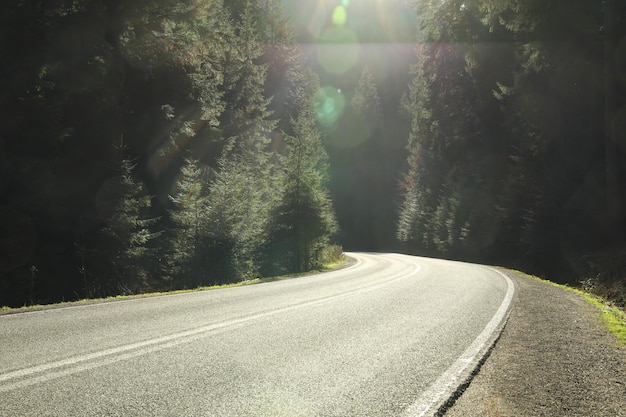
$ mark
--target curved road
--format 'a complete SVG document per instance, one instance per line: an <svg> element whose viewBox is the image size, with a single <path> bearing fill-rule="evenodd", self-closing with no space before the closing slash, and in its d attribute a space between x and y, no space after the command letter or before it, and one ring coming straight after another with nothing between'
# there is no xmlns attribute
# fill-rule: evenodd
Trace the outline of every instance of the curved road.
<svg viewBox="0 0 626 417"><path fill-rule="evenodd" d="M498 272L481 266L402 255L353 253L356 263L349 268L300 278L248 286L166 296L55 308L0 316L0 416L214 416L218 417L271 416L394 416L411 417L431 414L465 378L492 342L506 319L515 288L510 280Z"/></svg>

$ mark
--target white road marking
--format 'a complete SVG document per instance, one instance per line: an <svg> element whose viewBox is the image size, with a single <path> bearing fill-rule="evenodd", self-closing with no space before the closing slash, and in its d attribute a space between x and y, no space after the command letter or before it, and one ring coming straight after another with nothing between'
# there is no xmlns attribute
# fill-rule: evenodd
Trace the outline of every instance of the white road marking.
<svg viewBox="0 0 626 417"><path fill-rule="evenodd" d="M87 354L72 357L10 372L0 375L0 392L5 392L33 385L42 382L102 366L195 341L208 335L228 330L239 325L243 325L255 320L305 307L315 306L345 298L354 294L369 292L398 280L407 278L418 273L420 269L419 265L413 263L410 272L401 273L377 284L364 286L338 294L259 313L249 316L234 319L168 335Z"/></svg>
<svg viewBox="0 0 626 417"><path fill-rule="evenodd" d="M515 285L506 275L492 268L486 268L503 276L507 284L507 291L501 304L492 318L482 331L472 343L454 363L403 413L403 417L423 417L427 415L434 415L438 410L468 378L475 367L486 353L502 330L507 320L515 291Z"/></svg>

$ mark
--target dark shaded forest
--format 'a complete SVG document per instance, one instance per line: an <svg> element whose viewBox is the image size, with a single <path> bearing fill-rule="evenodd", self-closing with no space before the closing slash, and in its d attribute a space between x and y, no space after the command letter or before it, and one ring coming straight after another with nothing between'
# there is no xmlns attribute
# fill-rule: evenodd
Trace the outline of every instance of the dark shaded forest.
<svg viewBox="0 0 626 417"><path fill-rule="evenodd" d="M29 1L9 0L0 7L0 111L0 307L195 287L310 270L336 259L342 250L391 250L515 267L560 282L583 285L624 304L626 291L626 241L624 211L626 183L626 0L454 0L301 2L294 0L63 0Z"/></svg>
<svg viewBox="0 0 626 417"><path fill-rule="evenodd" d="M624 201L626 173L626 2L619 0L594 1L454 0L415 1L418 23L417 64L412 67L414 78L403 104L412 117L409 139L409 169L403 180L404 199L400 211L398 236L408 250L419 253L505 265L570 284L584 283L589 288L599 287L623 305L625 273Z"/></svg>
<svg viewBox="0 0 626 417"><path fill-rule="evenodd" d="M334 256L328 240L338 228L328 191L328 159L311 104L319 89L318 77L306 67L278 2L193 0L175 1L60 0L56 1L8 1L2 5L2 120L0 156L0 305L16 305L219 284L272 275L311 270Z"/></svg>

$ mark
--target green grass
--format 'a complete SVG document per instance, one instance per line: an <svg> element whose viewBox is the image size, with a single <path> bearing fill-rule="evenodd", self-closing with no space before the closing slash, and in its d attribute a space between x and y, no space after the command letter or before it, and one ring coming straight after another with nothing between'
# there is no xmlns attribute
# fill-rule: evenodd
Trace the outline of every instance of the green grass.
<svg viewBox="0 0 626 417"><path fill-rule="evenodd" d="M524 273L524 275L541 282L550 285L575 293L583 297L586 302L598 308L600 312L602 320L607 329L617 338L617 343L619 347L626 347L626 312L612 305L606 300L598 296L577 288L559 284L530 275Z"/></svg>
<svg viewBox="0 0 626 417"><path fill-rule="evenodd" d="M324 265L321 269L321 271L327 271L335 269L342 267L348 263L349 259L346 255L341 255L341 257L337 260Z"/></svg>
<svg viewBox="0 0 626 417"><path fill-rule="evenodd" d="M232 283L178 290L146 293L129 295L120 295L94 299L84 299L73 301L42 305L38 304L30 305L14 308L6 306L0 306L0 312L6 312L8 311L15 312L46 308L53 308L71 305L92 304L117 300L121 300L145 298L155 297L167 295L179 294L220 289L238 287L268 282L278 281L310 275L317 273L334 270L344 266L348 263L349 258L342 254L342 257L334 262L323 265L321 268L307 272L270 277L259 278Z"/></svg>

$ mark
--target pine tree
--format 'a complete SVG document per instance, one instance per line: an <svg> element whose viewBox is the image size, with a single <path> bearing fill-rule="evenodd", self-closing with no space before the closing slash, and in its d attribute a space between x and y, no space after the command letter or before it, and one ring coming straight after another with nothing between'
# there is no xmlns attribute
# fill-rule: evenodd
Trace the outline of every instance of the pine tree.
<svg viewBox="0 0 626 417"><path fill-rule="evenodd" d="M352 100L352 104L358 113L362 118L364 123L370 127L370 130L374 130L380 133L382 122L383 111L381 102L375 80L369 68L365 66L362 71L360 79Z"/></svg>
<svg viewBox="0 0 626 417"><path fill-rule="evenodd" d="M327 157L319 135L311 119L304 116L293 122L294 136L286 136L287 152L283 162L283 192L278 206L274 212L271 231L273 254L282 254L282 259L274 262L274 268L282 266L288 271L302 272L317 266L320 251L326 246L332 234L338 231L331 202L326 188L327 176Z"/></svg>
<svg viewBox="0 0 626 417"><path fill-rule="evenodd" d="M412 69L415 77L404 105L413 119L409 139L409 170L403 182L405 197L401 207L398 237L409 245L411 250L465 257L473 256L477 247L485 257L493 250L501 219L498 215L496 194L500 186L498 170L503 164L500 158L505 154L506 146L501 146L499 109L489 87L497 85L485 70L493 66L488 64L487 57L491 54L468 42L477 41L488 34L482 30L476 3L469 2L444 2L419 2L417 9L420 19L420 45L416 48L419 63Z"/></svg>
<svg viewBox="0 0 626 417"><path fill-rule="evenodd" d="M276 123L269 120L271 113L268 109L270 100L264 97L264 88L267 66L257 63L263 52L263 47L259 42L255 27L254 16L250 7L246 7L235 26L236 38L226 57L223 88L226 106L221 116L219 136L225 144L225 152L241 153L245 149L263 149L270 142L268 137Z"/></svg>
<svg viewBox="0 0 626 417"><path fill-rule="evenodd" d="M121 167L121 197L103 231L112 239L113 246L110 260L114 272L118 279L117 287L124 293L141 293L151 286L152 277L149 276L149 265L153 260L150 242L159 236L160 232L154 232L151 228L157 220L153 218L146 218L150 205L150 197L146 194L142 185L133 176L133 169L137 166L127 159L123 159Z"/></svg>
<svg viewBox="0 0 626 417"><path fill-rule="evenodd" d="M151 287L156 280L150 275L154 252L151 246L152 241L160 236L160 232L152 230L158 220L150 216L150 197L146 192L141 182L137 180L134 174L136 164L127 157L124 144L116 148L120 158L119 167L100 189L98 210L101 224L96 232L87 234L82 223L80 236L75 243L80 261L79 270L83 278L84 290L88 296L103 296L119 294L134 294L142 292ZM80 221L94 221L88 219Z"/></svg>
<svg viewBox="0 0 626 417"><path fill-rule="evenodd" d="M173 225L169 232L170 252L168 259L175 286L179 288L193 288L201 285L209 280L209 264L211 260L207 255L210 234L209 230L208 209L209 205L207 180L208 170L200 165L197 160L188 159L181 171L181 177L177 184L177 192L171 199L175 206L168 214Z"/></svg>
<svg viewBox="0 0 626 417"><path fill-rule="evenodd" d="M215 162L221 151L221 144L216 143L216 132L219 128L226 105L224 97L224 84L232 47L236 40L234 29L220 1L210 0L162 0L158 2L127 2L119 5L121 20L112 34L119 45L119 52L125 62L124 87L129 93L124 102L126 137L133 152L144 156L143 162L151 176L150 183L163 206L169 206L168 195L188 152L207 163Z"/></svg>
<svg viewBox="0 0 626 417"><path fill-rule="evenodd" d="M522 2L502 1L481 4L485 20L493 31L506 29L516 52L510 79L500 83L494 90L505 116L503 126L511 143L503 209L516 251L526 254L531 268L547 268L541 273L548 273L553 266L539 266L543 259L554 258L552 265L557 265L563 253L576 251L602 236L601 240L612 234L608 219L600 202L605 184L589 178L603 178L607 147L596 139L605 135L605 91L618 91L615 85L606 88L605 57L601 49L604 19L601 1L572 1L566 9L552 3L526 4ZM592 203L581 203L581 195L595 195Z"/></svg>
<svg viewBox="0 0 626 417"><path fill-rule="evenodd" d="M390 174L396 170L392 165L395 157L389 148L390 134L384 116L383 108L375 79L368 66L364 66L351 103L356 122L352 133L358 138L358 144L352 148L344 150L346 154L352 154L356 162L353 166L347 165L333 167L343 179L343 188L335 194L337 202L346 206L356 202L358 206L357 212L350 215L354 220L348 230L358 236L357 240L370 242L371 247L363 249L383 249L389 245L385 238L393 228L396 214L394 202L396 179Z"/></svg>
<svg viewBox="0 0 626 417"><path fill-rule="evenodd" d="M267 233L271 210L276 204L276 200L280 190L279 176L274 171L274 163L270 161L270 154L260 150L248 149L238 154L230 153L222 157L219 162L219 169L210 186L210 206L208 211L215 250L219 255L229 260L229 264L220 264L217 258L220 279L225 282L250 279L258 276L261 267L264 247L268 238Z"/></svg>

